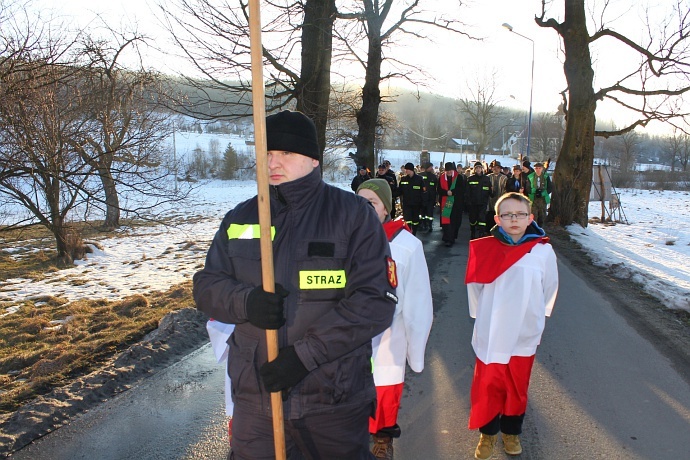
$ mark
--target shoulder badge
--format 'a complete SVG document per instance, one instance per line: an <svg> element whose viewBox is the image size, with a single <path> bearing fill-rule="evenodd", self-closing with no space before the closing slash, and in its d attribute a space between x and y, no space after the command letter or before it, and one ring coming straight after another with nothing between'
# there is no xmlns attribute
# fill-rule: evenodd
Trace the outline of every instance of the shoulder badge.
<svg viewBox="0 0 690 460"><path fill-rule="evenodd" d="M392 288L397 288L398 284L397 274L396 269L396 263L391 257L387 257L387 274L389 283Z"/></svg>

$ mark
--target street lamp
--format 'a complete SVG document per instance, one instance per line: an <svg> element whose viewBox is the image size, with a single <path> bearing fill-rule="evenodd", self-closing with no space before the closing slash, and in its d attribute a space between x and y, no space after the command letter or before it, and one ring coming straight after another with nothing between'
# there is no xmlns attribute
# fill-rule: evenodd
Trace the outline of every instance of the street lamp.
<svg viewBox="0 0 690 460"><path fill-rule="evenodd" d="M529 117L528 124L527 149L527 157L530 158L531 131L532 115L532 98L533 94L534 72L535 44L532 39L514 31L512 26L507 23L503 23L502 26L511 32L525 39L529 40L532 44L532 53L531 74L530 97Z"/></svg>

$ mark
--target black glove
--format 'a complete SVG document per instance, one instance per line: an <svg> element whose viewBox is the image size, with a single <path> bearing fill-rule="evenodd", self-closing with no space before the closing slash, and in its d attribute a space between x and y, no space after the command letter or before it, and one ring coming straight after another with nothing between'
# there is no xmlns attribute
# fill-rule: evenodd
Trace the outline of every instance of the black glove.
<svg viewBox="0 0 690 460"><path fill-rule="evenodd" d="M262 329L278 329L285 324L284 309L284 299L288 296L289 292L276 282L275 287L275 293L271 293L264 291L262 286L255 287L248 295L246 303L246 312L249 322Z"/></svg>
<svg viewBox="0 0 690 460"><path fill-rule="evenodd" d="M289 389L293 387L301 381L309 372L301 361L293 346L289 346L280 350L278 355L275 360L265 363L260 369L260 373L265 389L269 392L276 392Z"/></svg>

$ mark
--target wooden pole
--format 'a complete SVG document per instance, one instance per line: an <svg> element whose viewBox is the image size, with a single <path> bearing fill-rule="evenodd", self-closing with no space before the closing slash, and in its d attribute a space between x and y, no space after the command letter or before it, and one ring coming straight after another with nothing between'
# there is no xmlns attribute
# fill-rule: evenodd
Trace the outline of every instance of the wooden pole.
<svg viewBox="0 0 690 460"><path fill-rule="evenodd" d="M252 95L256 162L257 189L260 231L260 241L263 290L269 292L275 292L275 284L272 247L270 205L268 175L265 99L265 90L263 76L260 9L259 0L249 0L249 17L252 87ZM271 401L275 453L277 460L286 460L286 454L283 409L281 392L272 392ZM278 343L277 330L266 330L268 354L268 361L274 361L278 354Z"/></svg>

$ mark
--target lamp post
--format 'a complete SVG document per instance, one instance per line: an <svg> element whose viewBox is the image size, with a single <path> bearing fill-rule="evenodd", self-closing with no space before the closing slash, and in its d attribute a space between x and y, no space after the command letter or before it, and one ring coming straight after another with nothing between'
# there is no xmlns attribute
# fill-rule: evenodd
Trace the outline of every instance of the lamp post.
<svg viewBox="0 0 690 460"><path fill-rule="evenodd" d="M532 54L531 73L530 96L529 117L528 124L527 147L527 157L530 158L531 133L532 113L532 100L533 94L534 72L534 68L535 48L534 41L530 38L519 33L514 31L512 26L507 23L503 23L502 26L511 32L525 39L529 40L532 44Z"/></svg>

